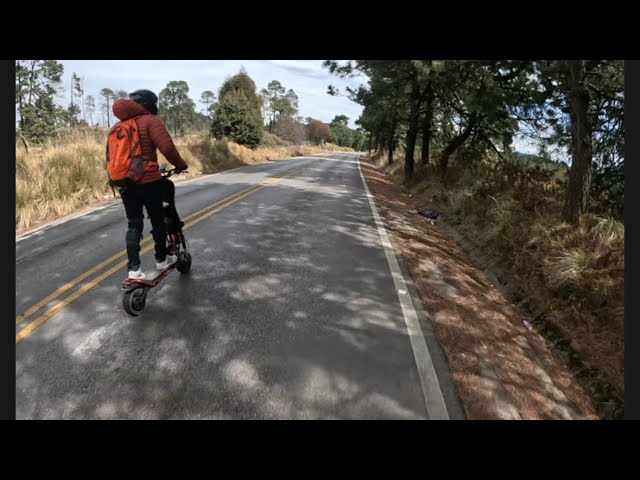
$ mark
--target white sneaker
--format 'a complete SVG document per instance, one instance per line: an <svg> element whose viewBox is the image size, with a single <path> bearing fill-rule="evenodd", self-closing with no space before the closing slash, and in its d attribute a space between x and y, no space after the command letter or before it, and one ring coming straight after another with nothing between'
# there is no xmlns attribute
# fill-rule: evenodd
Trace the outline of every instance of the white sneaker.
<svg viewBox="0 0 640 480"><path fill-rule="evenodd" d="M171 265L177 262L177 255L167 255L164 261L160 263L156 262L156 266L157 270L163 270L167 268Z"/></svg>
<svg viewBox="0 0 640 480"><path fill-rule="evenodd" d="M137 271L129 271L128 274L128 278L131 279L145 279L146 277L140 267Z"/></svg>

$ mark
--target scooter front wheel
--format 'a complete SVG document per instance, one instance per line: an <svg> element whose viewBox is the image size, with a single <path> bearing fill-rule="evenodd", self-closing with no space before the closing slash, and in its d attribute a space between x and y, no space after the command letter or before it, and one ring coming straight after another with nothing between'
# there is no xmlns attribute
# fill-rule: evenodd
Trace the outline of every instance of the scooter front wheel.
<svg viewBox="0 0 640 480"><path fill-rule="evenodd" d="M190 271L192 261L191 256L189 252L180 252L178 255L177 269L180 273L185 274Z"/></svg>
<svg viewBox="0 0 640 480"><path fill-rule="evenodd" d="M147 288L136 288L136 289L125 292L123 296L123 308L129 315L136 316L140 315L143 311L146 303Z"/></svg>

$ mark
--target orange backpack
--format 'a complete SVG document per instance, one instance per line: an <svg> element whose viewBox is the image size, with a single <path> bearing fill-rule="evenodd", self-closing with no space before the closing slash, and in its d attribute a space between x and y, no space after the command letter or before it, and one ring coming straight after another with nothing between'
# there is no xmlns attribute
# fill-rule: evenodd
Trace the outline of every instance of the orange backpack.
<svg viewBox="0 0 640 480"><path fill-rule="evenodd" d="M106 151L107 168L109 177L109 183L112 187L123 188L132 182L138 182L144 176L144 167L140 139L137 125L135 121L138 116L127 120L118 122L111 130L108 136Z"/></svg>

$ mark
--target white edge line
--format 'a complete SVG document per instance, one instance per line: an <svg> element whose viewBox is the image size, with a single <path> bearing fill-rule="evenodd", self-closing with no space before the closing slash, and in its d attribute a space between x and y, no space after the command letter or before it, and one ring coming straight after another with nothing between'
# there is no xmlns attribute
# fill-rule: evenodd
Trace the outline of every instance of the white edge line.
<svg viewBox="0 0 640 480"><path fill-rule="evenodd" d="M438 420L448 420L449 416L432 360L420 325L418 317L409 295L400 295L399 291L409 292L407 286L396 257L388 235L380 216L361 169L360 160L360 155L357 155L358 168L385 252L405 321L408 331L420 379L429 419Z"/></svg>
<svg viewBox="0 0 640 480"><path fill-rule="evenodd" d="M50 222L41 225L35 229L22 234L20 237L16 237L15 243L18 243L23 240L30 238L32 236L50 228L84 216L107 208L117 204L120 199L112 199L106 204L91 208L81 212L72 214Z"/></svg>

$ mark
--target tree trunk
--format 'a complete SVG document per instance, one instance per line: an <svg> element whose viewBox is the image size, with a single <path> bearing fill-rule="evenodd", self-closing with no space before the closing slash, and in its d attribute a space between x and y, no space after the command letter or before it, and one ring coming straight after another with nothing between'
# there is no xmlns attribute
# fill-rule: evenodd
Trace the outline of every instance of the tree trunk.
<svg viewBox="0 0 640 480"><path fill-rule="evenodd" d="M421 166L426 166L429 164L430 150L430 143L432 131L433 113L433 107L434 99L433 90L430 84L427 87L428 91L426 97L426 107L425 114L423 119L422 128L421 162Z"/></svg>
<svg viewBox="0 0 640 480"><path fill-rule="evenodd" d="M107 95L107 112L106 110L107 116L107 120L108 128L110 128L110 109L109 98Z"/></svg>
<svg viewBox="0 0 640 480"><path fill-rule="evenodd" d="M20 134L20 138L25 148L27 154L29 154L29 149L28 144L22 132Z"/></svg>
<svg viewBox="0 0 640 480"><path fill-rule="evenodd" d="M28 107L33 107L33 103L32 101L34 89L35 76L35 72L36 60L31 62L31 72L29 78L29 95L27 103ZM23 130L29 130L31 126L28 121L25 121L23 125Z"/></svg>
<svg viewBox="0 0 640 480"><path fill-rule="evenodd" d="M395 148L395 134L397 127L397 119L394 115L392 122L389 134L387 141L388 153L388 163L390 166L393 162L393 155Z"/></svg>
<svg viewBox="0 0 640 480"><path fill-rule="evenodd" d="M589 94L583 83L584 75L584 60L571 60L569 64L569 106L571 122L572 152L572 161L569 173L569 181L562 216L563 220L575 226L579 223L581 215L586 212L589 198L592 164L592 133L588 113L590 99Z"/></svg>
<svg viewBox="0 0 640 480"><path fill-rule="evenodd" d="M35 66L37 61L35 60L33 61L32 61L30 78L29 79L29 93L28 104L29 106L33 106L32 100L32 96L34 88L35 72Z"/></svg>
<svg viewBox="0 0 640 480"><path fill-rule="evenodd" d="M444 149L441 154L439 160L440 169L442 178L445 179L448 169L448 162L451 155L465 142L472 132L476 121L473 116L469 121L463 132L452 139Z"/></svg>
<svg viewBox="0 0 640 480"><path fill-rule="evenodd" d="M22 94L19 98L19 108L20 118L19 127L21 131L24 131L24 127L23 104L23 98Z"/></svg>
<svg viewBox="0 0 640 480"><path fill-rule="evenodd" d="M72 75L71 82L71 91L70 89L71 97L71 110L73 113L74 99L75 94L74 89L74 80ZM71 119L71 123L73 126L73 119Z"/></svg>
<svg viewBox="0 0 640 480"><path fill-rule="evenodd" d="M86 110L84 102L84 77L82 78L81 89L81 99L82 115L83 121L86 125L86 114L85 110Z"/></svg>
<svg viewBox="0 0 640 480"><path fill-rule="evenodd" d="M413 179L415 164L414 156L417 139L419 119L419 109L421 101L420 92L420 86L416 78L413 79L410 97L410 108L408 128L405 151L406 149L405 162L405 172L404 185L410 185Z"/></svg>

